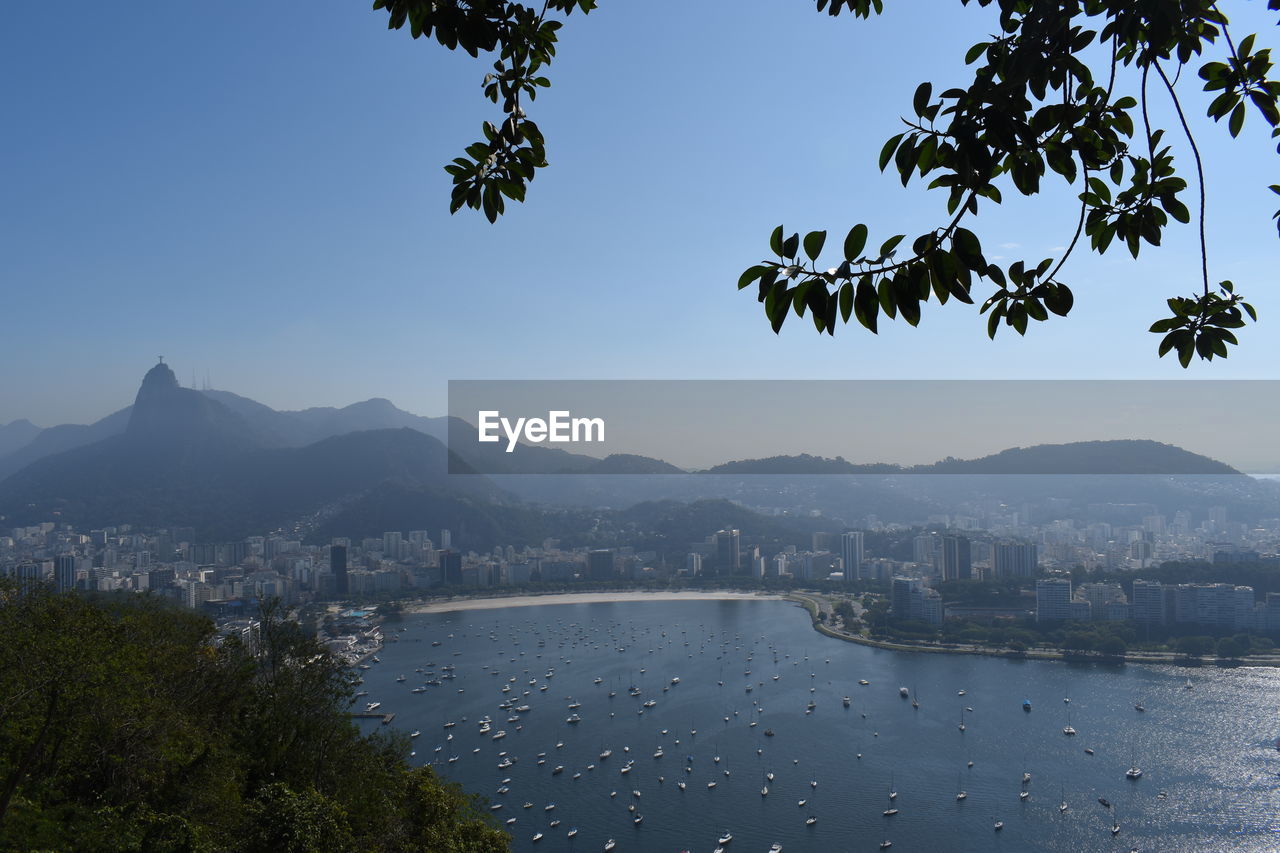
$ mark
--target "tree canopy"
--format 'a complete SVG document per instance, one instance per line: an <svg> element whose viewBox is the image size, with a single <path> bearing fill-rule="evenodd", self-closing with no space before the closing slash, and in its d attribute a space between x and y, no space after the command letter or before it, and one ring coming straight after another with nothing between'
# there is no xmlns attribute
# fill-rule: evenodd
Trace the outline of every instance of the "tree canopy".
<svg viewBox="0 0 1280 853"><path fill-rule="evenodd" d="M434 853L493 853L508 849L509 838L455 786L441 781L429 767L409 768L406 735L362 736L347 714L353 691L351 673L274 607L265 608L259 632L248 642L216 635L208 619L157 599L131 594L101 598L19 589L9 581L0 586L0 753L0 850L247 851L302 853L340 851L430 851Z"/></svg>
<svg viewBox="0 0 1280 853"><path fill-rule="evenodd" d="M809 317L820 334L853 320L874 334L885 317L919 325L925 302L976 304L992 338L1005 326L1024 336L1031 322L1069 314L1076 296L1060 274L1072 253L1083 244L1100 255L1120 245L1136 258L1144 245L1159 246L1170 220L1197 226L1201 266L1183 293L1168 298L1169 316L1152 323L1160 357L1173 352L1181 364L1227 356L1237 330L1258 317L1230 280L1214 280L1205 232L1207 173L1196 140L1197 122L1184 108L1177 86L1184 72L1214 97L1205 117L1237 138L1251 110L1280 137L1280 83L1272 79L1269 49L1255 48L1255 34L1233 34L1222 4L1213 0L959 0L963 6L992 10L995 33L963 54L973 73L969 84L936 92L929 81L917 87L903 130L883 144L878 166L896 171L904 187L915 179L945 195L945 219L914 237L897 233L873 240L868 224L854 223L832 256L825 229L789 233L779 225L768 238L769 257L745 269L737 286L755 293L775 333L792 314ZM445 167L454 182L449 209L476 208L493 223L505 210L505 200L524 201L528 184L546 163L546 142L525 108L550 81L543 73L553 60L564 18L596 9L596 0L548 0L539 6L506 0L374 0L394 30L408 27L413 38L431 37L447 48L498 56L484 82L486 97L502 107L502 121L483 123L483 137ZM972 225L983 205L1000 204L1007 191L1033 197L1055 176L1077 190L1078 222L1066 248L1057 257L1021 259L1000 266L989 261ZM884 0L815 0L818 13L866 18L883 12ZM1152 122L1150 106L1156 98L1168 99L1178 120L1168 128ZM1186 139L1192 163L1174 164L1171 138ZM1267 10L1280 11L1280 0L1267 0Z"/></svg>

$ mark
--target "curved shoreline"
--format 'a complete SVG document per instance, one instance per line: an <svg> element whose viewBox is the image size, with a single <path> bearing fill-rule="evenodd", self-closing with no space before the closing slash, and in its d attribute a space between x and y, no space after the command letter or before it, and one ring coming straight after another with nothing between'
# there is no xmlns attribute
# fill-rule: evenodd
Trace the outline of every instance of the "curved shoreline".
<svg viewBox="0 0 1280 853"><path fill-rule="evenodd" d="M402 610L405 615L516 607L575 604L622 603L637 601L699 601L722 600L787 600L781 594L728 591L629 591L584 593L568 592L468 597L410 604Z"/></svg>
<svg viewBox="0 0 1280 853"><path fill-rule="evenodd" d="M1106 664L1132 663L1180 666L1232 668L1246 666L1280 668L1280 655L1250 657L1237 659L1191 658L1173 653L1127 652L1122 656L1098 656L1070 654L1061 650L1037 648L1020 651L974 646L953 646L927 645L849 634L832 628L819 619L823 601L816 595L802 592L775 593L726 590L624 590L620 591L521 593L512 595L478 595L406 604L402 612L406 615L466 611L512 607L656 601L770 600L791 602L808 611L813 629L826 637L878 649L908 653L970 655L1010 659L1101 663Z"/></svg>
<svg viewBox="0 0 1280 853"><path fill-rule="evenodd" d="M1263 656L1234 659L1204 658L1190 658L1175 653L1127 652L1121 656L1101 656L1075 655L1056 649L1032 649L1017 651L973 646L965 647L916 644L890 640L881 640L850 634L830 628L817 617L822 607L818 599L803 593L791 593L782 597L801 605L810 615L812 627L819 633L830 638L885 650L914 653L971 655L1021 660L1037 660L1100 663L1105 664L1134 663L1200 667L1237 668L1250 666L1280 668L1280 656Z"/></svg>

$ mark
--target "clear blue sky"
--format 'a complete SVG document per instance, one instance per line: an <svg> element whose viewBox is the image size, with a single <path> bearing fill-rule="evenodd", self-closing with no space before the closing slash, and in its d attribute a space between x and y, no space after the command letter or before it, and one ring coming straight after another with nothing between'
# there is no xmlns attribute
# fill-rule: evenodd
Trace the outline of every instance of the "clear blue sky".
<svg viewBox="0 0 1280 853"><path fill-rule="evenodd" d="M933 0L924 30L912 19L920 3L894 3L880 20L831 19L789 0L604 0L600 11L567 24L549 89L530 109L548 136L550 166L495 227L472 211L449 216L447 163L497 110L480 96L486 64L390 30L367 3L140 3L58 6L10 3L0 6L0 199L0 277L3 287L0 423L26 416L42 425L93 420L130 402L143 373L162 352L184 383L193 375L278 408L337 405L382 395L420 414L442 414L449 378L1050 378L1278 378L1275 209L1276 155L1256 117L1235 145L1219 127L1201 133L1210 170L1211 275L1234 279L1263 314L1231 359L1183 373L1171 359L1157 360L1147 326L1162 315L1164 297L1197 287L1194 231L1180 227L1136 264L1118 249L1102 260L1080 253L1063 274L1078 294L1073 316L988 342L976 310L928 303L920 330L890 323L878 338L851 327L828 340L801 320L774 337L753 297L734 288L740 270L765 256L768 232L781 220L791 229L828 228L837 239L856 220L915 234L941 222L943 198L878 173L874 159L920 81L963 83L962 54L993 27L990 11ZM979 229L991 253L1045 257L1069 239L1075 216L1065 192L992 210ZM1227 2L1243 31L1274 41L1274 26L1260 3ZM1199 115L1204 105L1189 74L1181 85Z"/></svg>

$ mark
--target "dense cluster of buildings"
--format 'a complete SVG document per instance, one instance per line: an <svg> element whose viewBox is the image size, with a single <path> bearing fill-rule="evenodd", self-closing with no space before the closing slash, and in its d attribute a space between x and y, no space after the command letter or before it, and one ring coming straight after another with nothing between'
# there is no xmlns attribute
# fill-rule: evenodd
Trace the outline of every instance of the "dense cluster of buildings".
<svg viewBox="0 0 1280 853"><path fill-rule="evenodd" d="M14 529L0 540L0 573L24 583L50 583L58 589L150 591L228 619L251 610L256 600L275 596L287 603L389 598L417 589L441 586L479 588L549 582L665 579L680 576L733 576L797 581L888 581L894 616L938 624L948 617L1035 615L1038 620L1128 620L1151 625L1192 624L1268 630L1280 629L1280 601L1255 602L1252 588L1215 584L1164 586L1137 579L1129 596L1119 584L1073 584L1061 574L1063 555L1095 548L1075 565L1113 564L1138 572L1158 557L1193 556L1223 563L1259 559L1261 549L1276 550L1280 520L1251 529L1229 522L1222 508L1215 508L1193 529L1189 513L1176 513L1171 520L1150 512L1131 525L1059 521L1029 529L1014 512L994 530L976 530L965 516L937 516L933 531L908 535L911 559L892 559L867 552L865 531L815 532L803 546L753 541L737 529L721 529L673 553L660 554L624 546L607 549L565 548L551 538L534 547L498 547L483 553L456 549L450 530L388 531L380 537L335 540L316 546L285 535L255 536L232 542L200 542L192 528L143 531L124 526L80 532L54 522ZM1035 601L1016 611L945 604L936 588L944 581L1041 578L1036 584ZM867 530L890 531L895 527L869 517Z"/></svg>
<svg viewBox="0 0 1280 853"><path fill-rule="evenodd" d="M193 608L226 613L255 600L276 596L290 605L307 601L389 597L406 590L444 585L481 587L590 578L643 577L655 556L625 548L606 551L562 550L553 539L536 548L498 548L484 554L453 549L450 530L440 530L438 543L424 530L385 533L382 537L357 540L335 539L330 545L317 546L284 536L253 536L237 542L201 543L189 527L147 532L125 526L80 532L64 526L48 523L16 529L0 539L0 573L23 584L48 583L58 590L147 591L170 597Z"/></svg>
<svg viewBox="0 0 1280 853"><path fill-rule="evenodd" d="M1271 632L1280 630L1280 593L1267 593L1263 600L1258 600L1253 587L1223 583L1200 583L1168 584L1140 579L1133 579L1131 595L1127 596L1119 583L1083 583L1073 590L1071 580L1064 577L1050 577L1036 582L1036 620L1042 622L1069 620L1131 621L1139 625L1155 626L1194 625L1212 629Z"/></svg>

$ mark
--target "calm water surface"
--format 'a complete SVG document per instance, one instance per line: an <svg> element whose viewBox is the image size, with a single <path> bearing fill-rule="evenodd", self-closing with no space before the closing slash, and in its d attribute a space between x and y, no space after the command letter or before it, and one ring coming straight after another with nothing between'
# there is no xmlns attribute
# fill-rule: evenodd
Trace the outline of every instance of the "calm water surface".
<svg viewBox="0 0 1280 853"><path fill-rule="evenodd" d="M881 651L820 636L797 605L780 601L703 601L554 605L419 615L386 626L400 641L388 643L364 676L365 701L379 701L404 731L418 730L414 758L483 797L513 836L513 850L601 851L610 838L624 851L714 851L724 831L733 833L726 853L765 853L776 842L786 851L874 851L890 839L893 851L1271 851L1280 849L1280 753L1276 749L1280 673L1273 669L1074 664ZM456 677L411 693L448 667ZM1124 775L1135 762L1144 772L1135 782ZM898 814L885 817L892 786ZM903 685L913 692L920 707L899 695ZM494 722L486 735L477 723L487 715Z"/></svg>

